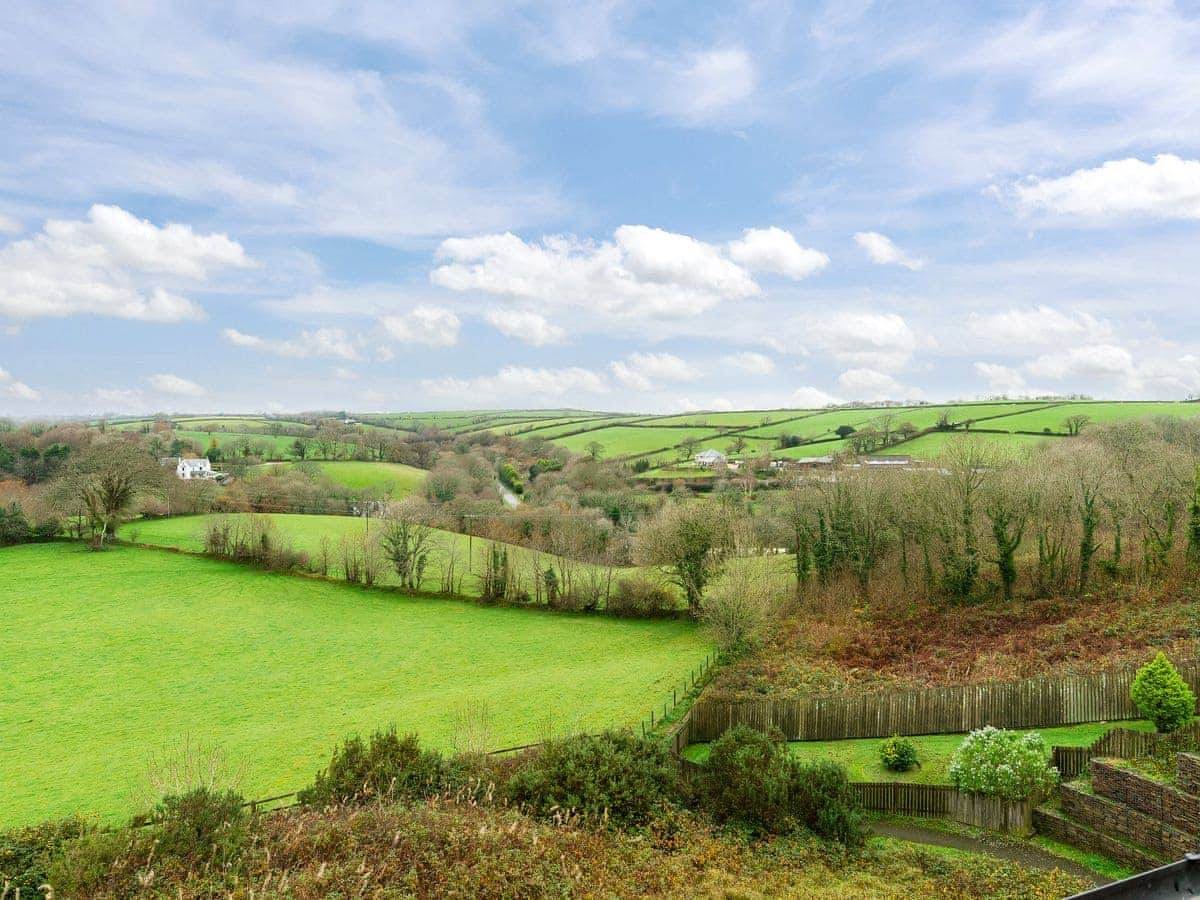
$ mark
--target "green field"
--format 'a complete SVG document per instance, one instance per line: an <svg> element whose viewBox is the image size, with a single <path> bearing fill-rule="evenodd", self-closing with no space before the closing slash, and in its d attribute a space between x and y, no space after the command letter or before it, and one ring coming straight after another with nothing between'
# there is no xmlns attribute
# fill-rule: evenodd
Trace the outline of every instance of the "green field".
<svg viewBox="0 0 1200 900"><path fill-rule="evenodd" d="M998 419L993 422L981 423L984 427L1018 431L1042 432L1046 429L1059 434L1066 433L1065 419L1077 415L1087 416L1093 424L1103 424L1126 419L1157 416L1187 417L1200 415L1200 402L1127 402L1086 402L1066 403L1049 408Z"/></svg>
<svg viewBox="0 0 1200 900"><path fill-rule="evenodd" d="M921 436L909 441L876 451L875 455L910 455L915 458L928 460L935 459L942 454L951 442L964 440L986 442L1004 450L1016 452L1029 450L1049 441L1061 440L1061 438L1024 434L1002 434L953 431L954 432L936 432Z"/></svg>
<svg viewBox="0 0 1200 900"><path fill-rule="evenodd" d="M353 490L400 498L420 491L428 474L426 470L397 463L358 461L321 461L304 464L313 466L335 482ZM271 471L288 469L295 463L266 463L255 468L255 472L269 475Z"/></svg>
<svg viewBox="0 0 1200 900"><path fill-rule="evenodd" d="M697 665L709 648L693 625L682 622L641 622L432 600L259 572L228 563L170 553L119 547L97 555L70 543L0 549L0 646L6 647L0 703L0 828L81 812L109 817L131 813L140 803L151 757L184 745L219 746L243 771L240 788L248 797L262 797L303 787L341 738L393 722L449 749L456 719L464 708L486 704L491 713L490 743L497 748L535 741L549 731L635 724Z"/></svg>
<svg viewBox="0 0 1200 900"><path fill-rule="evenodd" d="M608 426L555 440L556 444L578 453L586 452L586 446L594 440L603 446L605 459L642 454L674 447L689 437L699 440L713 437L717 432L713 429L686 427L656 427Z"/></svg>
<svg viewBox="0 0 1200 900"><path fill-rule="evenodd" d="M845 766L851 781L893 781L926 784L947 784L950 759L964 740L965 734L915 736L909 739L917 746L919 768L902 773L888 771L880 761L880 750L885 738L851 740L794 742L789 744L789 750L794 757L807 761L831 760ZM1056 746L1087 747L1113 727L1120 727L1143 731L1154 731L1153 723L1146 721L1123 721L1038 729L1015 729L1020 731L1035 730L1043 736L1048 747ZM684 756L695 762L702 762L708 758L709 744L695 744L685 749Z"/></svg>
<svg viewBox="0 0 1200 900"><path fill-rule="evenodd" d="M438 531L421 588L431 592L440 590L441 569L453 558L459 575L461 593L470 596L479 594L479 575L483 570L483 563L494 542L485 539L447 531ZM322 536L330 537L335 559L338 545L343 537L361 535L370 528L379 529L379 521L349 516L282 514L268 514L267 518L275 522L280 535L290 541L293 547L315 558L319 553ZM121 527L117 536L139 543L198 552L202 550L206 525L212 516L182 516L172 518L131 522ZM556 557L518 546L500 544L508 553L515 577L524 585L549 565ZM600 572L596 567L577 562L570 564L572 569L581 575L587 572ZM390 571L384 573L380 583L395 584L397 577ZM339 569L335 564L330 572L336 575Z"/></svg>

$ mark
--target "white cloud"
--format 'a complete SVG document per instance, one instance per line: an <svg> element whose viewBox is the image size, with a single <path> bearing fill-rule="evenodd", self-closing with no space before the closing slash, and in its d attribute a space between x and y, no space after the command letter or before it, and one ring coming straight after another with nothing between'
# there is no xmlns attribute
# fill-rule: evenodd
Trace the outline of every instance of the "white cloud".
<svg viewBox="0 0 1200 900"><path fill-rule="evenodd" d="M93 400L104 406L105 411L119 411L138 410L144 407L144 393L138 389L97 388L91 392Z"/></svg>
<svg viewBox="0 0 1200 900"><path fill-rule="evenodd" d="M0 214L0 234L4 234L13 235L18 234L23 231L23 227L19 221L5 214Z"/></svg>
<svg viewBox="0 0 1200 900"><path fill-rule="evenodd" d="M610 369L617 380L623 385L633 390L644 391L652 389L660 382L682 383L698 380L701 376L700 370L676 355L668 353L632 353L623 360L610 362Z"/></svg>
<svg viewBox="0 0 1200 900"><path fill-rule="evenodd" d="M480 291L499 297L539 303L548 308L577 307L623 317L663 316L670 317L697 315L728 299L740 299L759 294L759 287L744 269L722 256L718 248L685 235L639 225L623 225L616 230L613 242L584 241L572 236L548 236L532 245L509 233L470 238L450 238L441 244L437 257L446 262L431 273L433 283L457 291Z"/></svg>
<svg viewBox="0 0 1200 900"><path fill-rule="evenodd" d="M726 367L740 370L748 374L757 375L767 375L774 371L776 365L770 356L760 353L750 351L724 355L720 361Z"/></svg>
<svg viewBox="0 0 1200 900"><path fill-rule="evenodd" d="M1006 193L1024 213L1039 211L1091 219L1138 215L1163 218L1200 219L1200 160L1186 160L1171 154L1159 154L1151 164L1135 158L1107 161L1098 167L1078 170L1059 178L1044 179L1033 177L1010 185Z"/></svg>
<svg viewBox="0 0 1200 900"><path fill-rule="evenodd" d="M227 328L222 331L222 338L235 346L261 350L282 356L300 358L314 357L343 359L355 361L362 359L361 346L363 342L361 337L352 335L340 328L323 327L312 330L306 330L287 340L274 340L242 332L233 328Z"/></svg>
<svg viewBox="0 0 1200 900"><path fill-rule="evenodd" d="M34 401L40 399L40 393L25 383L18 380L5 369L0 368L0 396L19 400Z"/></svg>
<svg viewBox="0 0 1200 900"><path fill-rule="evenodd" d="M564 329L552 323L540 314L527 310L490 309L485 315L485 319L495 328L503 334L513 337L533 346L543 346L562 342L566 335Z"/></svg>
<svg viewBox="0 0 1200 900"><path fill-rule="evenodd" d="M1083 311L1064 312L1045 305L1015 309L983 315L973 314L967 318L967 329L973 337L992 346L1003 346L1010 349L1046 345L1060 345L1065 342L1103 342L1112 336L1112 326Z"/></svg>
<svg viewBox="0 0 1200 900"><path fill-rule="evenodd" d="M1016 369L1000 364L985 362L975 362L974 367L976 373L986 380L990 391L997 394L1014 395L1027 393L1025 378Z"/></svg>
<svg viewBox="0 0 1200 900"><path fill-rule="evenodd" d="M392 339L404 343L414 343L437 347L454 346L458 341L461 324L459 317L451 311L440 307L422 305L414 308L406 314L382 316L379 320L385 331Z"/></svg>
<svg viewBox="0 0 1200 900"><path fill-rule="evenodd" d="M213 271L254 266L239 244L223 234L200 235L187 225L174 224L158 227L115 206L93 205L86 220L49 220L40 233L0 248L0 314L21 319L89 314L128 319L165 322L202 319L205 312L194 302L171 291L164 282L202 283Z"/></svg>
<svg viewBox="0 0 1200 900"><path fill-rule="evenodd" d="M654 69L661 76L658 82L650 85L653 91L651 103L660 114L691 124L707 123L737 112L755 90L758 76L754 63L746 51L739 47L708 49L691 53L678 59L661 62Z"/></svg>
<svg viewBox="0 0 1200 900"><path fill-rule="evenodd" d="M829 262L829 258L825 253L799 245L792 234L780 228L772 226L767 228L746 230L742 238L729 244L729 255L734 261L751 270L777 273L796 280L800 280L825 268Z"/></svg>
<svg viewBox="0 0 1200 900"><path fill-rule="evenodd" d="M914 400L922 398L923 392L918 388L900 383L891 375L868 368L854 368L840 374L838 380L839 388L847 395L856 400L869 402L883 400Z"/></svg>
<svg viewBox="0 0 1200 900"><path fill-rule="evenodd" d="M795 390L791 396L790 402L797 408L804 409L822 408L831 405L835 405L841 402L838 398L824 391L812 386L804 386Z"/></svg>
<svg viewBox="0 0 1200 900"><path fill-rule="evenodd" d="M865 251L872 262L882 265L896 264L913 271L921 270L926 264L926 260L911 256L901 249L886 235L876 232L859 232L854 235L854 239L858 246Z"/></svg>
<svg viewBox="0 0 1200 900"><path fill-rule="evenodd" d="M1098 344L1072 348L1064 352L1045 354L1026 364L1025 368L1027 372L1037 377L1056 379L1078 378L1108 380L1136 378L1136 370L1132 354L1124 348L1110 344Z"/></svg>
<svg viewBox="0 0 1200 900"><path fill-rule="evenodd" d="M828 353L838 362L845 365L894 370L907 365L918 345L917 336L902 317L893 313L882 314L878 313L860 312L837 314L828 319L807 323L807 338L818 348Z"/></svg>
<svg viewBox="0 0 1200 900"><path fill-rule="evenodd" d="M148 383L157 391L175 396L196 398L205 396L208 392L204 387L197 383L173 374L154 374L147 379Z"/></svg>
<svg viewBox="0 0 1200 900"><path fill-rule="evenodd" d="M602 374L579 367L555 368L540 368L517 366L505 366L493 375L466 379L451 377L422 380L421 389L427 394L467 406L483 403L499 403L517 406L572 396L605 394L610 389Z"/></svg>

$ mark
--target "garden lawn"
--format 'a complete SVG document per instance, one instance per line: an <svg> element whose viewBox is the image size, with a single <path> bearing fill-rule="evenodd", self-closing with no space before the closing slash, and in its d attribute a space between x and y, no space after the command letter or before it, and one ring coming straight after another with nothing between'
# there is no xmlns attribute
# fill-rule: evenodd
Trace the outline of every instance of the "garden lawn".
<svg viewBox="0 0 1200 900"><path fill-rule="evenodd" d="M711 648L690 623L633 621L424 599L256 571L230 563L121 546L99 554L61 543L0 549L0 646L5 650L0 672L0 829L81 811L113 820L143 806L149 756L184 745L219 747L242 769L241 792L254 799L294 790L308 783L336 743L348 735L393 723L449 750L456 716L469 708L491 711L490 745L499 748L536 741L551 728L558 731L634 725L686 678Z"/></svg>
<svg viewBox="0 0 1200 900"><path fill-rule="evenodd" d="M891 772L880 763L880 749L886 738L831 741L790 742L789 749L794 757L807 761L831 760L844 766L851 781L885 782L892 781L926 784L949 784L948 770L951 758L963 741L965 734L916 736L909 739L916 745L920 767L905 773ZM1146 721L1123 721L1038 729L1013 729L1021 732L1036 730L1042 735L1048 747L1057 746L1085 747L1091 744L1111 728L1120 727L1153 732L1153 724ZM708 758L709 744L698 744L687 747L683 755L695 762L703 762Z"/></svg>

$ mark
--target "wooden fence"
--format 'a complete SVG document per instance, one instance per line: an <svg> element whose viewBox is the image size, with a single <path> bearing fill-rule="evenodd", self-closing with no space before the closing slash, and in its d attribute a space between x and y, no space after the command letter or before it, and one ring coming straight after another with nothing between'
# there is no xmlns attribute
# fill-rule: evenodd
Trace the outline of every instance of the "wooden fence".
<svg viewBox="0 0 1200 900"><path fill-rule="evenodd" d="M673 731L673 747L713 740L732 727L741 723L762 730L778 729L790 741L847 739L965 732L988 725L1009 728L1036 728L1139 718L1139 714L1129 695L1135 668L1082 676L1040 677L1011 682L996 682L864 695L753 701L700 700L691 708L688 718ZM1179 666L1180 673L1194 690L1200 687L1200 663L1190 662Z"/></svg>
<svg viewBox="0 0 1200 900"><path fill-rule="evenodd" d="M1052 752L1052 764L1059 770L1061 781L1069 781L1085 773L1092 758L1108 757L1129 759L1190 750L1200 746L1200 723L1193 723L1171 734L1137 731L1124 728L1111 729L1087 747L1068 747L1054 746Z"/></svg>
<svg viewBox="0 0 1200 900"><path fill-rule="evenodd" d="M949 785L929 785L894 782L868 783L855 781L851 785L864 809L875 811L927 817L947 817L964 824L1007 832L1027 833L1032 830L1033 801L1009 801L961 791Z"/></svg>

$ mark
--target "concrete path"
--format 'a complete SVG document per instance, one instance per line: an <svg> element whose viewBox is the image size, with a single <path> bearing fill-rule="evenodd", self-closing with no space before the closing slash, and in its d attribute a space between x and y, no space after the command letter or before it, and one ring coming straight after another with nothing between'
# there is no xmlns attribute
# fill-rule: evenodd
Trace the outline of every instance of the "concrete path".
<svg viewBox="0 0 1200 900"><path fill-rule="evenodd" d="M1097 886L1109 883L1109 880L1080 864L1054 855L1035 846L999 841L988 841L904 823L882 822L871 822L871 829L874 834L913 843L953 848L982 854L1019 863L1027 867L1048 870L1056 869L1088 880Z"/></svg>

